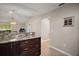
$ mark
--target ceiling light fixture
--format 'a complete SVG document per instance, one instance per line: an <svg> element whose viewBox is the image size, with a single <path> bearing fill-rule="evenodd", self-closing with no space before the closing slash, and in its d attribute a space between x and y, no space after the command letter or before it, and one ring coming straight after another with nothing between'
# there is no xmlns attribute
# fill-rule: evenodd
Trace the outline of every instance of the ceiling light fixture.
<svg viewBox="0 0 79 59"><path fill-rule="evenodd" d="M16 22L14 18L10 18L12 19L10 23L10 24L15 25L16 25Z"/></svg>

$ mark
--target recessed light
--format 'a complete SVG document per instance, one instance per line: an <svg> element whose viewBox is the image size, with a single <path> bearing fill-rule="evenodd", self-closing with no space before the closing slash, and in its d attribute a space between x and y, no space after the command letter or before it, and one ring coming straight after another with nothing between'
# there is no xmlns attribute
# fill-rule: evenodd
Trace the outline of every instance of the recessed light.
<svg viewBox="0 0 79 59"><path fill-rule="evenodd" d="M10 10L9 13L12 14L16 11L14 10Z"/></svg>
<svg viewBox="0 0 79 59"><path fill-rule="evenodd" d="M11 14L14 12L12 10L8 12Z"/></svg>

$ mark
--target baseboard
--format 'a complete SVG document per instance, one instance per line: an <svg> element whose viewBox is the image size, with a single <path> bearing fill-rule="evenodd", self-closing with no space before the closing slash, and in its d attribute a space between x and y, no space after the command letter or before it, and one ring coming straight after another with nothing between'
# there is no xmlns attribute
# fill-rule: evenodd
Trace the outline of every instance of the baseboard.
<svg viewBox="0 0 79 59"><path fill-rule="evenodd" d="M68 56L72 56L72 55L64 51L57 48L50 45L49 47L58 51Z"/></svg>

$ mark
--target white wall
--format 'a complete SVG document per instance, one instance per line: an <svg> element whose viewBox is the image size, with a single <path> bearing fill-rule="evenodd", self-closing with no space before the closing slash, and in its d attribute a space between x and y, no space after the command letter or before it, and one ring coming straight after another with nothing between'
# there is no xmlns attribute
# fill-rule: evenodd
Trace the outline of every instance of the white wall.
<svg viewBox="0 0 79 59"><path fill-rule="evenodd" d="M50 20L47 18L45 18L41 20L41 37L43 40L47 40L49 36L50 30Z"/></svg>
<svg viewBox="0 0 79 59"><path fill-rule="evenodd" d="M69 4L67 5L66 5L53 11L49 13L49 15L51 18L50 17L51 21L50 19L51 25L51 36L50 45L53 45L51 46L59 49L72 55L78 55L79 53L79 35L78 37L79 33L79 5L73 4ZM74 22L75 22L74 27L63 27L64 23L64 18L67 17L71 17L69 16L74 16L75 17Z"/></svg>
<svg viewBox="0 0 79 59"><path fill-rule="evenodd" d="M31 26L31 31L34 32L35 32L35 34L40 36L41 30L41 19L40 21L41 18L37 16L33 17L27 21L26 22L26 26L24 27L27 27L29 23Z"/></svg>

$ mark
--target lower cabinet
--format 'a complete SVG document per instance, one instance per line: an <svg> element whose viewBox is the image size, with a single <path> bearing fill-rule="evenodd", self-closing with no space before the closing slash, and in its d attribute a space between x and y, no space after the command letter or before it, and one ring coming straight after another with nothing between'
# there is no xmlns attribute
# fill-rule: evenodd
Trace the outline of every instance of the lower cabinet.
<svg viewBox="0 0 79 59"><path fill-rule="evenodd" d="M20 52L19 48L20 50L19 43L20 42L12 42L10 43L0 44L0 56L18 56Z"/></svg>
<svg viewBox="0 0 79 59"><path fill-rule="evenodd" d="M35 38L33 39L28 40L24 41L21 41L20 43L21 53L19 53L23 56L27 56L25 55L32 56L39 56L41 53L41 42L40 38Z"/></svg>
<svg viewBox="0 0 79 59"><path fill-rule="evenodd" d="M25 40L13 42L2 44L0 44L0 56L39 56L41 53L41 41L40 37L38 38L37 38Z"/></svg>
<svg viewBox="0 0 79 59"><path fill-rule="evenodd" d="M20 53L20 46L19 48L20 43L17 41L18 42L12 42L11 45L11 56L18 56Z"/></svg>
<svg viewBox="0 0 79 59"><path fill-rule="evenodd" d="M0 56L6 56L11 55L11 45L8 43L4 44L0 44Z"/></svg>

